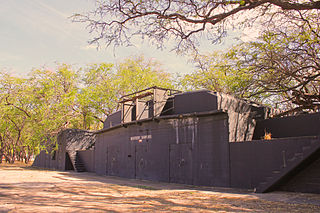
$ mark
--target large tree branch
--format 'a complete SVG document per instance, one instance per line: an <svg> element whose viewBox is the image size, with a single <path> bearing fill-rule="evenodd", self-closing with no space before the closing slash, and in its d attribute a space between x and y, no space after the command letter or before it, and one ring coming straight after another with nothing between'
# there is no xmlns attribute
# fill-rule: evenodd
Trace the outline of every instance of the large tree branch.
<svg viewBox="0 0 320 213"><path fill-rule="evenodd" d="M107 46L114 44L115 46L122 45L131 45L131 38L137 35L144 37L148 37L156 43L158 47L163 45L164 41L174 38L178 40L176 46L179 50L181 44L186 49L190 47L194 47L197 40L195 36L204 31L213 42L220 40L225 35L226 25L226 20L230 20L237 14L247 11L247 13L252 10L259 11L259 14L255 14L255 18L260 15L264 16L274 9L273 5L283 11L287 10L302 11L316 9L320 9L320 1L306 1L301 3L297 1L289 0L233 0L229 1L219 0L210 0L206 1L200 0L191 0L183 1L179 0L137 1L105 0L107 1L99 1L97 8L93 12L86 15L82 15L78 14L73 16L74 21L89 23L90 32L99 34L89 43L99 43L100 40L105 40Z"/></svg>
<svg viewBox="0 0 320 213"><path fill-rule="evenodd" d="M269 0L268 2L274 5L281 7L282 10L296 10L300 11L303 10L320 9L320 1L310 1L303 3L292 2L284 0Z"/></svg>
<svg viewBox="0 0 320 213"><path fill-rule="evenodd" d="M31 117L29 113L25 110L20 107L17 106L12 103L10 103L8 99L10 97L7 97L5 98L6 102L7 107L8 106L12 106L17 109L24 113L26 115L28 115L26 116L30 118Z"/></svg>

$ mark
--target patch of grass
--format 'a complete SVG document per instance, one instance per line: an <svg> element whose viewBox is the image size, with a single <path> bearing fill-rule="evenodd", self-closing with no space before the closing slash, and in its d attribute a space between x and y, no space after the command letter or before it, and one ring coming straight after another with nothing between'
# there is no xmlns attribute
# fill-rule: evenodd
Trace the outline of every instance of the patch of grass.
<svg viewBox="0 0 320 213"><path fill-rule="evenodd" d="M159 189L150 186L140 185L136 185L131 187L138 188L148 190L157 190Z"/></svg>
<svg viewBox="0 0 320 213"><path fill-rule="evenodd" d="M53 169L47 168L45 168L33 166L27 166L29 167L25 167L25 169L30 170L51 170Z"/></svg>
<svg viewBox="0 0 320 213"><path fill-rule="evenodd" d="M0 162L0 167L28 167L32 166L32 163L34 162L31 161L27 164L23 162L19 161L15 161L13 164L5 162L4 160L1 164Z"/></svg>

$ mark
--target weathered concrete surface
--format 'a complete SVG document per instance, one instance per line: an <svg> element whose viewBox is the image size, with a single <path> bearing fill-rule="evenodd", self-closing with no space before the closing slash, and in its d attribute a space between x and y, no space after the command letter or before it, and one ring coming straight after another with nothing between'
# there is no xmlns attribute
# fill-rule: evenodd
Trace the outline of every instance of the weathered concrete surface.
<svg viewBox="0 0 320 213"><path fill-rule="evenodd" d="M96 136L93 132L85 130L73 129L67 129L60 132L58 136L58 150L56 151L55 158L51 153L50 149L48 155L44 150L40 152L40 154L36 156L34 163L33 161L33 166L43 168L49 168L63 171L68 170L75 167L76 151L81 150L86 150L91 149L94 145L96 140ZM68 166L68 162L66 158L66 154L67 152L71 161L70 164L72 164L71 168Z"/></svg>
<svg viewBox="0 0 320 213"><path fill-rule="evenodd" d="M246 191L226 189L222 188L198 187L183 185L134 180L111 177L103 177L88 173L63 172L7 166L0 165L0 212L99 212L103 211L118 212L153 212L157 211L166 212L178 211L179 212L305 212L320 212L320 195L293 193L284 193L280 192L263 194L256 194Z"/></svg>
<svg viewBox="0 0 320 213"><path fill-rule="evenodd" d="M75 163L76 153L77 150L86 150L93 146L96 140L95 134L92 132L84 130L74 129L67 129L61 132L60 132L58 136L58 140L59 146L65 146L65 149L68 153L71 159L71 161L73 165L73 167L75 167ZM64 155L64 152L62 151L62 155ZM61 153L57 153L60 154L61 156Z"/></svg>

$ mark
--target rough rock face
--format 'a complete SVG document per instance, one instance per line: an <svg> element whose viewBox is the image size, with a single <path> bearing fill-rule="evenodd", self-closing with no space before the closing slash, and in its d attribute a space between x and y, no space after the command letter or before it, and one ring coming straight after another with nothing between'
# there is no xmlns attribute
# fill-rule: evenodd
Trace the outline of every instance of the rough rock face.
<svg viewBox="0 0 320 213"><path fill-rule="evenodd" d="M59 133L58 138L58 146L61 147L65 147L65 151L69 154L71 161L75 169L76 151L83 150L87 150L93 148L96 140L96 137L94 133L89 131L76 129L67 129Z"/></svg>
<svg viewBox="0 0 320 213"><path fill-rule="evenodd" d="M93 147L96 140L95 134L92 132L84 130L74 129L67 129L59 133L58 138L58 145L62 145L63 146L65 145L67 151L85 150L89 149Z"/></svg>
<svg viewBox="0 0 320 213"><path fill-rule="evenodd" d="M85 130L73 129L67 129L60 132L57 139L58 143L58 149L54 155L48 154L52 152L49 151L47 154L44 150L40 152L37 156L33 164L33 166L45 168L48 168L60 170L66 170L70 169L68 166L68 161L66 158L68 153L73 167L75 169L76 152L80 150L87 150L93 148L95 144L96 138L95 133L90 131Z"/></svg>

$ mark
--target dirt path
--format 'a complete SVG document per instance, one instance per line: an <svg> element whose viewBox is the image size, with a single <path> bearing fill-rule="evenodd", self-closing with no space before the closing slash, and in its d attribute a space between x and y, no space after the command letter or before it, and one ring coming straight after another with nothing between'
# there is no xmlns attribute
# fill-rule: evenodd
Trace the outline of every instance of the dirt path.
<svg viewBox="0 0 320 213"><path fill-rule="evenodd" d="M276 192L277 193L257 194L242 190L236 190L220 188L199 187L134 180L125 179L113 177L104 177L89 173L61 172L0 165L0 212L95 212L100 212L104 211L115 212L170 212L174 211L181 212L305 212L320 212L320 195Z"/></svg>

